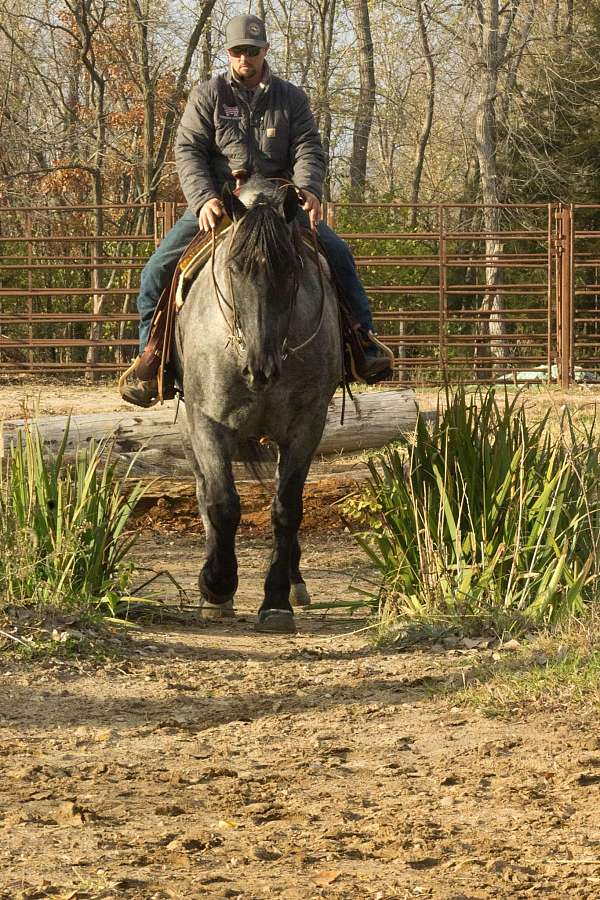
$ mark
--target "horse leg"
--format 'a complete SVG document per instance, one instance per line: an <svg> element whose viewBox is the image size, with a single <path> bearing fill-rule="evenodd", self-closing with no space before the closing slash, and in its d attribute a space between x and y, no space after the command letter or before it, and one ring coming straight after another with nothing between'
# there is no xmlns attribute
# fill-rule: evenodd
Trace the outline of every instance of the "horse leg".
<svg viewBox="0 0 600 900"><path fill-rule="evenodd" d="M294 615L290 602L291 568L294 561L298 578L299 549L297 534L302 518L303 511L302 498L304 486L311 460L300 463L290 453L289 448L281 447L280 452L277 489L272 505L273 550L269 569L264 586L265 596L258 613L256 629L260 631L282 633L295 633Z"/></svg>
<svg viewBox="0 0 600 900"><path fill-rule="evenodd" d="M291 585L290 588L290 601L293 606L305 606L310 605L311 599L305 583L300 571L300 567L301 549L297 534L292 545L290 572Z"/></svg>
<svg viewBox="0 0 600 900"><path fill-rule="evenodd" d="M240 499L235 487L231 464L231 449L223 436L218 434L213 424L202 423L201 427L189 427L189 435L192 445L196 478L198 503L206 534L206 558L200 573L198 583L202 599L201 608L204 616L214 618L234 617L233 598L238 585L237 562L235 551L235 538L241 515Z"/></svg>

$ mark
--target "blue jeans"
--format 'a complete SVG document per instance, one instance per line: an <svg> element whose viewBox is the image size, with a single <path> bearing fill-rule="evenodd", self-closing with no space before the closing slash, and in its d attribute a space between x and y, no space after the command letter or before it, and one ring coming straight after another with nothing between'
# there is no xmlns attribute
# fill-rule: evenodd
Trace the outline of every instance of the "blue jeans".
<svg viewBox="0 0 600 900"><path fill-rule="evenodd" d="M146 345L153 314L161 294L172 278L179 258L186 247L198 231L198 219L191 210L187 210L178 222L170 229L157 249L152 255L142 271L137 306L140 316L139 332L140 354ZM368 298L358 275L353 255L348 245L324 222L320 222L317 230L343 294L355 317L367 329L374 330L373 322ZM308 214L301 209L297 217L301 224L308 225Z"/></svg>

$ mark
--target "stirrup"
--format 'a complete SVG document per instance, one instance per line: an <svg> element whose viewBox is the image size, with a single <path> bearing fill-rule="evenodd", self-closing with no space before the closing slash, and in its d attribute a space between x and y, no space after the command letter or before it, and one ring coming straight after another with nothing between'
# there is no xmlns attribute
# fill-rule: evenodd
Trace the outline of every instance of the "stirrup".
<svg viewBox="0 0 600 900"><path fill-rule="evenodd" d="M120 393L122 390L128 377L134 373L140 360L140 355L137 355L130 366L126 370L118 379L118 387Z"/></svg>
<svg viewBox="0 0 600 900"><path fill-rule="evenodd" d="M390 380L393 376L393 351L379 340L372 331L360 327L356 329L356 335L361 348L356 348L356 353L351 352L353 347L349 347L349 363L353 378L356 382L371 385L386 380ZM371 344L377 351L377 355L373 356L369 355L365 352Z"/></svg>
<svg viewBox="0 0 600 900"><path fill-rule="evenodd" d="M383 355L388 358L391 367L392 363L393 365L394 356L393 352L390 347L389 347L379 340L375 333L369 330L367 333L369 341L382 351Z"/></svg>

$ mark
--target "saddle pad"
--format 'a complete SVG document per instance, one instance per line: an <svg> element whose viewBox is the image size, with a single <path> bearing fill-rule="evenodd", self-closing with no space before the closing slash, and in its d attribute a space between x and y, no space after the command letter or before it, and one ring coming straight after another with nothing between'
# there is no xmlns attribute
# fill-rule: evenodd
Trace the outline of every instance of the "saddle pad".
<svg viewBox="0 0 600 900"><path fill-rule="evenodd" d="M197 273L211 257L213 248L213 240L210 232L199 243L191 248L191 252L183 255L179 262L177 274L178 278L176 290L175 303L177 310L182 307L184 300L184 292L187 282L193 279ZM219 246L232 226L231 221L224 215L215 232L214 247Z"/></svg>

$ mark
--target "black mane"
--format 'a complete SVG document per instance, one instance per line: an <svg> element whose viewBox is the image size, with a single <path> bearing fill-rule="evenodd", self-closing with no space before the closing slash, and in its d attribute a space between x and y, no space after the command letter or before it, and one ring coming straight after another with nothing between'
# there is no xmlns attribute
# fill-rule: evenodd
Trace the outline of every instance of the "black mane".
<svg viewBox="0 0 600 900"><path fill-rule="evenodd" d="M276 209L273 200L261 192L256 198L253 204L238 222L231 244L227 263L233 266L240 275L254 279L260 271L265 275L270 286L280 285L288 279L290 275L297 276L299 263L295 246L291 232Z"/></svg>

